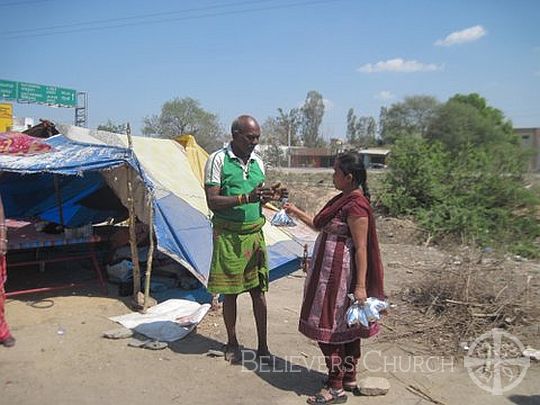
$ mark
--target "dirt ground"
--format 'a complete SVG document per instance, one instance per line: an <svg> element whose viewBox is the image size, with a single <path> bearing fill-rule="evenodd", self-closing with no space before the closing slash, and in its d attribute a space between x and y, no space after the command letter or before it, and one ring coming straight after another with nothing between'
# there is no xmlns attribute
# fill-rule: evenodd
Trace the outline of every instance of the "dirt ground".
<svg viewBox="0 0 540 405"><path fill-rule="evenodd" d="M129 347L126 340L108 340L101 337L102 332L117 327L108 317L130 312L124 299L116 296L104 297L94 290L21 296L7 301L7 316L18 344L12 349L0 348L0 403L8 405L55 404L172 404L176 403L293 404L305 403L305 397L318 389L325 374L317 346L296 331L304 275L298 271L272 283L268 298L270 347L276 358L273 368L254 369L249 350L256 347L255 329L249 297L245 294L239 298L238 331L247 361L244 367L229 365L221 358L207 356L208 349L220 349L226 337L220 313L210 313L194 333L161 351L154 351ZM463 366L463 359L451 356L433 356L429 347L415 340L384 341L385 327L380 337L363 341L363 356L358 377L381 376L390 380L391 388L385 397L349 397L348 403L395 404L462 403L531 404L540 402L540 368L538 363L531 364L522 383L502 396L494 396L476 386ZM412 245L382 243L382 252L386 267L386 286L391 298L409 274L392 264L398 262L421 263L426 267L439 262L446 254L436 249Z"/></svg>
<svg viewBox="0 0 540 405"><path fill-rule="evenodd" d="M15 348L0 347L0 405L138 404L215 403L248 404L301 404L321 387L325 369L318 347L296 331L304 278L300 270L271 283L268 295L270 348L275 356L273 364L256 367L250 349L256 348L256 334L249 295L240 295L238 309L238 335L244 348L245 364L236 366L227 364L222 358L208 356L208 351L221 349L226 337L220 312L209 313L196 330L185 338L160 351L129 347L126 340L109 340L101 337L102 332L118 327L107 318L130 312L126 299L116 295L113 287L110 296L103 296L97 288L20 296L8 300L6 307L7 317L17 342ZM420 335L388 340L395 331L396 318L407 317L399 292L412 280L419 279L455 256L451 253L419 243L421 236L412 222L378 217L378 224L383 260L385 265L386 291L392 303L397 306L383 322L382 333L377 337L364 340L358 377L379 376L389 380L391 388L386 397L349 397L350 404L540 404L540 363L532 361L523 379L516 387L498 396L483 390L474 383L464 366L463 354L441 353L433 347ZM539 293L540 263L528 261L517 261L507 258L511 271L525 278L530 277L535 299ZM291 200L304 198L305 205L334 193L325 177L317 190L291 189ZM532 320L523 338L523 345L540 349L540 326L537 320Z"/></svg>

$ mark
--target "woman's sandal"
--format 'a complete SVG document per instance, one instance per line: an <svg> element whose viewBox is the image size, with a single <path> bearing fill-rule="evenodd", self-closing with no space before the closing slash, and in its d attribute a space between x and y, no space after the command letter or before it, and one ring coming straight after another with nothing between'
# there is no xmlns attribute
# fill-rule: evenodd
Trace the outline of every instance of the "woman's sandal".
<svg viewBox="0 0 540 405"><path fill-rule="evenodd" d="M356 383L352 383L348 384L347 383L343 383L343 389L348 392L350 392L355 396L361 396L361 393L359 388L357 384Z"/></svg>
<svg viewBox="0 0 540 405"><path fill-rule="evenodd" d="M308 398L307 401L308 404L316 405L337 404L341 404L346 402L348 398L347 395L340 390L333 389L329 387L328 392L331 396L331 398L325 398L322 393L318 393L311 398Z"/></svg>
<svg viewBox="0 0 540 405"><path fill-rule="evenodd" d="M0 341L0 345L4 345L6 347L12 347L15 345L16 339L11 336L9 336L1 340Z"/></svg>

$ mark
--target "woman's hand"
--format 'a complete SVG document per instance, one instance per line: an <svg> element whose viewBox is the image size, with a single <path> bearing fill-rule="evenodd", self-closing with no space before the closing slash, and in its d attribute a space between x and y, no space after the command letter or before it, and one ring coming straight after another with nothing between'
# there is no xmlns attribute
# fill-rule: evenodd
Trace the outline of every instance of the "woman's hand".
<svg viewBox="0 0 540 405"><path fill-rule="evenodd" d="M286 211L287 214L292 214L298 216L299 213L302 212L299 208L294 205L294 204L288 202L284 204L283 204L282 208Z"/></svg>
<svg viewBox="0 0 540 405"><path fill-rule="evenodd" d="M361 286L357 286L354 291L354 295L356 300L360 303L364 303L367 299L367 295L366 288Z"/></svg>
<svg viewBox="0 0 540 405"><path fill-rule="evenodd" d="M310 227L314 229L315 229L313 222L313 217L294 205L294 204L288 202L283 204L282 208L284 209L287 214L292 214Z"/></svg>

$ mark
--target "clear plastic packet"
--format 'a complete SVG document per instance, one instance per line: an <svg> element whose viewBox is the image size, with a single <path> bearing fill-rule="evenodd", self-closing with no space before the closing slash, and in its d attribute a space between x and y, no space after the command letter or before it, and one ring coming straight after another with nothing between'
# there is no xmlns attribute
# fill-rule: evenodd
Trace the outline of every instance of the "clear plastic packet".
<svg viewBox="0 0 540 405"><path fill-rule="evenodd" d="M346 320L349 327L356 325L360 325L366 328L369 328L371 323L378 321L381 317L380 313L388 308L389 306L388 302L371 297L368 297L366 301L362 304L358 303L358 301L354 299L354 295L349 294L349 298L354 302L349 307L346 313Z"/></svg>
<svg viewBox="0 0 540 405"><path fill-rule="evenodd" d="M275 226L296 226L296 224L292 218L286 213L284 209L282 209L276 213L272 218L271 220L271 224Z"/></svg>
<svg viewBox="0 0 540 405"><path fill-rule="evenodd" d="M273 217L271 220L271 225L278 226L290 226L288 227L296 226L296 224L292 218L288 215L284 209L280 209ZM288 199L287 198L283 198L282 197L281 202L283 204L287 203Z"/></svg>

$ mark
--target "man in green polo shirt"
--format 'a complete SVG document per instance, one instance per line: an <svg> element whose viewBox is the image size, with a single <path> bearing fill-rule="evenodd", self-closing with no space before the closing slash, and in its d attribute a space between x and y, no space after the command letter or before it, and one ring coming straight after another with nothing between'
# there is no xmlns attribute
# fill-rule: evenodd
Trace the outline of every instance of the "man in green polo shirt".
<svg viewBox="0 0 540 405"><path fill-rule="evenodd" d="M260 126L252 116L242 115L234 121L231 128L232 140L227 146L210 155L205 168L205 185L207 204L213 212L213 254L208 285L208 289L212 294L223 294L223 316L228 338L224 357L233 364L241 361L241 354L236 334L237 300L238 294L249 291L252 300L258 338L257 356L269 356L267 341L267 310L265 293L268 289L268 262L265 242L262 229L265 219L262 213L262 205L274 197L271 189L263 187L265 172L262 160L254 151L260 137Z"/></svg>

